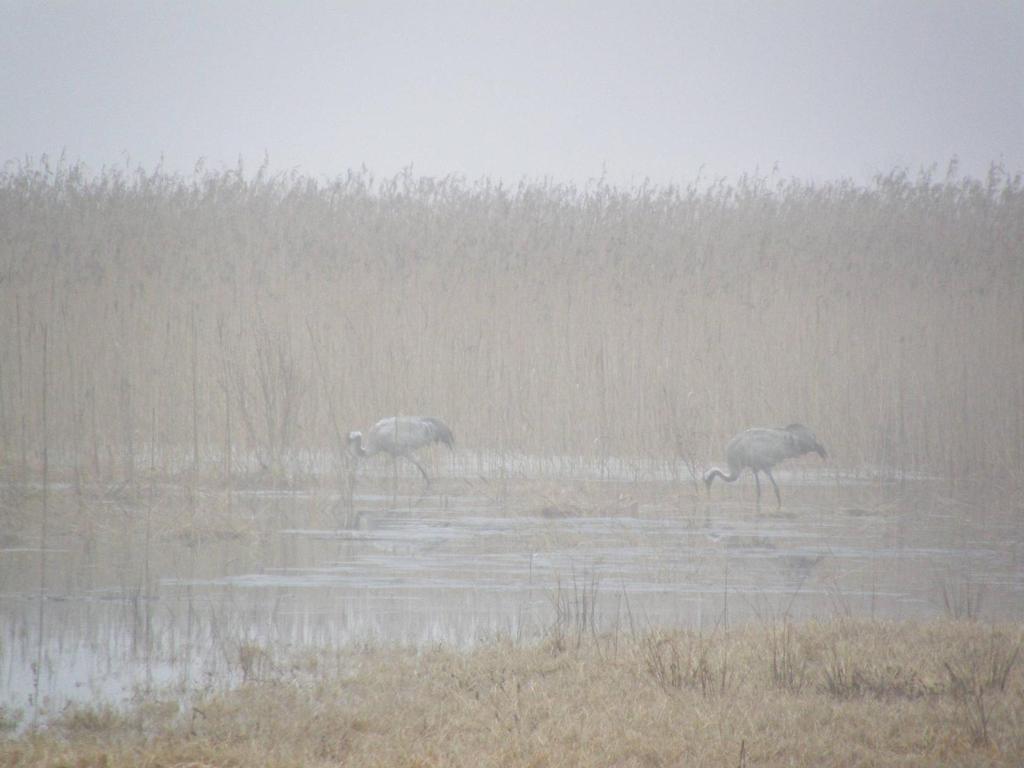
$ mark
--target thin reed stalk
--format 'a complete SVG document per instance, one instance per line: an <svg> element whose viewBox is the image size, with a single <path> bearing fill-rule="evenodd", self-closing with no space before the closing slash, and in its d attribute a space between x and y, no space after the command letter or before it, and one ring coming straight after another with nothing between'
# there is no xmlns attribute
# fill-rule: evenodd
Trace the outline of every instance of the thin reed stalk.
<svg viewBox="0 0 1024 768"><path fill-rule="evenodd" d="M48 363L48 327L44 324L42 328L42 383L41 402L42 450L41 499L39 569L38 622L37 652L33 679L33 718L38 718L40 711L40 679L42 674L45 631L45 606L47 591L47 561L49 502L49 447L48 424L48 390L49 386Z"/></svg>
<svg viewBox="0 0 1024 768"><path fill-rule="evenodd" d="M995 167L986 179L896 170L865 186L846 181L811 184L769 176L667 187L475 182L401 174L384 180L362 171L323 183L297 174L199 172L193 177L24 163L0 172L0 217L7 233L0 254L10 278L0 283L5 318L0 370L11 371L6 419L17 431L22 477L29 468L29 436L38 425L38 372L23 364L29 320L65 314L66 322L51 327L75 358L52 361L61 392L50 405L51 438L70 452L90 451L94 474L134 450L132 414L149 412L159 391L161 453L170 472L188 469L214 477L230 461L241 474L264 465L277 476L320 467L346 431L392 413L432 413L454 426L462 449L482 452L477 466L498 477L523 456L541 457L569 472L642 473L682 460L691 479L720 455L728 437L746 426L801 421L814 427L840 466L906 478L922 472L955 478L1020 476L1024 451L1024 411L1024 261L1024 181ZM90 433L80 449L71 436L78 402L86 405ZM233 397L222 396L226 374Z"/></svg>

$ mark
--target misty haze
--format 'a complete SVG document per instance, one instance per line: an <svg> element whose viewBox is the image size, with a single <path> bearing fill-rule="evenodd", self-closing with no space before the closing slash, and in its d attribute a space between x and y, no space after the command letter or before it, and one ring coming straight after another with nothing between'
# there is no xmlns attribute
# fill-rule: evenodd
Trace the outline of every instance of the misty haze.
<svg viewBox="0 0 1024 768"><path fill-rule="evenodd" d="M0 129L0 764L349 766L1018 765L1024 763L1024 61L1024 9L1001 4L575 5L157 4L124 7L13 2L0 9L5 106Z"/></svg>

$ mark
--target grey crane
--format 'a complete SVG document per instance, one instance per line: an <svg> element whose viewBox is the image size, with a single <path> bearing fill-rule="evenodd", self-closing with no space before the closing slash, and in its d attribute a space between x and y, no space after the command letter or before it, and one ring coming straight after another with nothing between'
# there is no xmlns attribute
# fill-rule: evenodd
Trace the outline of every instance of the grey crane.
<svg viewBox="0 0 1024 768"><path fill-rule="evenodd" d="M454 443L454 437L450 429L440 420L429 417L407 416L394 416L381 419L370 429L365 438L360 431L349 432L348 441L357 456L366 457L381 452L390 454L393 458L404 457L417 467L429 486L430 479L425 469L413 456L413 452L424 446L437 442L444 443L451 449Z"/></svg>
<svg viewBox="0 0 1024 768"><path fill-rule="evenodd" d="M774 466L783 460L814 452L823 458L827 458L827 451L817 440L812 431L802 424L795 423L783 428L751 428L735 436L726 446L726 459L729 469L728 475L721 469L713 467L704 474L704 482L709 492L712 483L717 476L726 482L735 482L744 468L752 469L757 489L757 504L760 505L761 491L758 472L764 472L773 485L778 505L781 509L781 498L779 490L771 471Z"/></svg>

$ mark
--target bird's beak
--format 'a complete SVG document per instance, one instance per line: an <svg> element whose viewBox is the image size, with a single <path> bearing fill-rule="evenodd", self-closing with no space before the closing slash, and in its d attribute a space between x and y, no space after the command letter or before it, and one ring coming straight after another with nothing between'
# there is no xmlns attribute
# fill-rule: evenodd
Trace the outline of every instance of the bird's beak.
<svg viewBox="0 0 1024 768"><path fill-rule="evenodd" d="M825 449L821 444L817 444L816 451L822 459L827 459L828 455Z"/></svg>

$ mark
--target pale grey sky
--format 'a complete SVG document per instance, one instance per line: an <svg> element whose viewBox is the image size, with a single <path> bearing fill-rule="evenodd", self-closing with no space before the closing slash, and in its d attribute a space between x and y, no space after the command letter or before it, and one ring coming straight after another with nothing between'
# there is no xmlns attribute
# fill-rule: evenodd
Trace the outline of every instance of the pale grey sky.
<svg viewBox="0 0 1024 768"><path fill-rule="evenodd" d="M364 165L381 175L412 165L416 173L585 181L603 172L615 183L691 181L702 167L704 178L770 170L777 164L782 175L821 179L849 176L862 181L897 164L914 169L960 156L962 170L981 175L991 160L1024 171L1024 2L520 2L48 2L0 0L0 161L64 153L93 167L130 161L152 167L162 155L168 168L188 172L201 156L210 167L233 166L241 155L251 169L269 152L272 167L325 176Z"/></svg>

